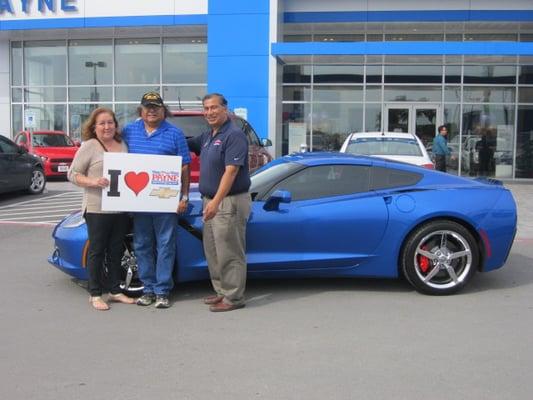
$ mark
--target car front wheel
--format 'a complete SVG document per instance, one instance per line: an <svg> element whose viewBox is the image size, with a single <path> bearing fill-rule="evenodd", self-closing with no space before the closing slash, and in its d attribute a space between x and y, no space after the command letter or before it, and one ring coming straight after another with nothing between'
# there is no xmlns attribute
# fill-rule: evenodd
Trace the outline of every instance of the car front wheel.
<svg viewBox="0 0 533 400"><path fill-rule="evenodd" d="M454 293L462 289L473 276L478 267L479 261L479 249L476 241L470 232L460 224L450 221L434 221L418 227L409 237L401 254L401 267L404 275L417 291L433 295L446 295Z"/></svg>
<svg viewBox="0 0 533 400"><path fill-rule="evenodd" d="M30 184L27 190L30 194L38 194L42 193L45 187L46 183L46 178L42 169L35 167L32 172Z"/></svg>

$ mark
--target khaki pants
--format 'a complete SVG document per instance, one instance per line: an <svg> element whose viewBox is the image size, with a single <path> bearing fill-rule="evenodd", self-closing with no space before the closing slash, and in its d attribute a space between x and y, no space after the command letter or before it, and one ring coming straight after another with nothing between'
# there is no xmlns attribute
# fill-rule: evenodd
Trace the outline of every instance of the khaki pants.
<svg viewBox="0 0 533 400"><path fill-rule="evenodd" d="M203 245L209 269L212 284L217 295L224 297L224 302L230 304L243 304L247 270L246 259L246 226L251 207L251 198L249 192L236 195L227 196L223 200L215 217L204 224L203 235ZM204 197L204 207L211 200Z"/></svg>

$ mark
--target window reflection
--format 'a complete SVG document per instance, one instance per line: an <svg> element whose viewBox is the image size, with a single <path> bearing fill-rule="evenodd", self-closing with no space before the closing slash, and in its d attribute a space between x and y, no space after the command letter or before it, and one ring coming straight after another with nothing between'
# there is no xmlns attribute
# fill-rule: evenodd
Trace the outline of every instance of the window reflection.
<svg viewBox="0 0 533 400"><path fill-rule="evenodd" d="M160 51L161 47L158 39L153 39L120 39L116 40L115 55L115 82L118 84L160 84Z"/></svg>
<svg viewBox="0 0 533 400"><path fill-rule="evenodd" d="M192 38L168 38L163 40L163 83L173 83L177 82L186 83L204 83L207 72L207 46L205 38L197 37Z"/></svg>
<svg viewBox="0 0 533 400"><path fill-rule="evenodd" d="M66 45L65 41L29 41L24 43L24 84L34 86L57 85L66 85Z"/></svg>

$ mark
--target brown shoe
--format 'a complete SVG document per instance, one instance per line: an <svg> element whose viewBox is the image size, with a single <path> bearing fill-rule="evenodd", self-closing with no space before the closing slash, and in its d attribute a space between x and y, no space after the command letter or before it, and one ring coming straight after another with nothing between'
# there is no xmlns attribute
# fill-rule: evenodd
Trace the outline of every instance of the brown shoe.
<svg viewBox="0 0 533 400"><path fill-rule="evenodd" d="M220 302L210 306L210 308L209 308L211 312L223 312L230 311L246 307L244 303L240 304L229 304L222 302Z"/></svg>
<svg viewBox="0 0 533 400"><path fill-rule="evenodd" d="M221 302L222 301L224 297L223 296L215 295L210 295L212 296L205 297L203 300L204 304L211 305L217 304Z"/></svg>

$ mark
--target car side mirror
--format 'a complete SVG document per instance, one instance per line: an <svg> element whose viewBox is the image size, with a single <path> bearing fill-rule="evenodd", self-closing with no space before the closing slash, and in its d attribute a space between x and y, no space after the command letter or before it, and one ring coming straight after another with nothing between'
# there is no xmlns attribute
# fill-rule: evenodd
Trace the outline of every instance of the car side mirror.
<svg viewBox="0 0 533 400"><path fill-rule="evenodd" d="M291 193L289 191L281 190L276 190L266 201L263 207L264 211L279 211L279 203L290 203L292 199Z"/></svg>
<svg viewBox="0 0 533 400"><path fill-rule="evenodd" d="M261 138L261 145L264 147L270 147L272 146L272 142L271 140L267 138L263 138L262 140Z"/></svg>
<svg viewBox="0 0 533 400"><path fill-rule="evenodd" d="M27 148L23 145L22 144L18 146L18 152L19 154L23 154L28 152Z"/></svg>
<svg viewBox="0 0 533 400"><path fill-rule="evenodd" d="M78 140L74 140L74 144L76 147L80 147L81 146L81 142Z"/></svg>

